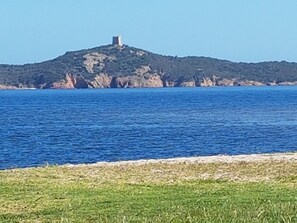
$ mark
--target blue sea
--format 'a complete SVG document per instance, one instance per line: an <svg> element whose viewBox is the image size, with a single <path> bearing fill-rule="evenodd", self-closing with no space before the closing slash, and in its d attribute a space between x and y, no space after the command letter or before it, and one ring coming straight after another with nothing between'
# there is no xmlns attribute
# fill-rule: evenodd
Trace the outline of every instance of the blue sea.
<svg viewBox="0 0 297 223"><path fill-rule="evenodd" d="M243 154L297 151L297 87L216 87L214 88L169 88L147 89L97 89L75 90L22 90L0 91L0 169L6 169L20 167L42 166L47 164L88 163L103 161L138 160L138 159L184 157L224 154Z"/></svg>

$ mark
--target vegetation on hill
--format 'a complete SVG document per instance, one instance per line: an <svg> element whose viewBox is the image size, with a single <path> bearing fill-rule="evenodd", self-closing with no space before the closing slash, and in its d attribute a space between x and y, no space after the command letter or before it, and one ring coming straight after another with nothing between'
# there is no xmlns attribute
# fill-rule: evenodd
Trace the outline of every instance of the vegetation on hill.
<svg viewBox="0 0 297 223"><path fill-rule="evenodd" d="M144 86L148 87L191 86L211 86L258 85L297 84L297 63L282 62L238 63L205 57L180 57L164 56L156 54L143 50L127 46L121 47L110 45L89 49L64 53L64 55L48 61L33 64L17 65L0 65L0 85L2 88L9 87L50 88L57 87L67 88L72 87L78 88L93 87L139 87ZM104 75L110 79L110 82L98 83L103 80L95 78ZM142 73L137 73L137 69L146 68ZM66 80L67 75L72 78ZM98 84L94 84L95 79Z"/></svg>

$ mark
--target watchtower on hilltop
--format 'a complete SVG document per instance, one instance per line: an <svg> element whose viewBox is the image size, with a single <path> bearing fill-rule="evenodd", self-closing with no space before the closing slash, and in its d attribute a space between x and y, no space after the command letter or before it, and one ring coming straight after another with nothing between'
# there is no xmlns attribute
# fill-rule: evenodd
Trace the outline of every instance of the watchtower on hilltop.
<svg viewBox="0 0 297 223"><path fill-rule="evenodd" d="M120 35L118 36L113 36L112 41L112 45L121 46L123 46L122 39Z"/></svg>

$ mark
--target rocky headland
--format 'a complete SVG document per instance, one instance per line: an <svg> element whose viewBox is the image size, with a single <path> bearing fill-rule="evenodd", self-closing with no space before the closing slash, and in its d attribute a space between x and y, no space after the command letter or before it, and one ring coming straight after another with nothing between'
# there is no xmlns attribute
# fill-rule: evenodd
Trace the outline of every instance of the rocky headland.
<svg viewBox="0 0 297 223"><path fill-rule="evenodd" d="M122 46L112 45L103 46L84 50L69 52L52 60L34 64L16 65L0 65L0 89L50 89L95 88L134 88L157 87L201 87L224 86L256 86L293 85L297 85L297 63L281 62L243 63L237 63L229 61L205 57L183 57L163 56L125 45Z"/></svg>

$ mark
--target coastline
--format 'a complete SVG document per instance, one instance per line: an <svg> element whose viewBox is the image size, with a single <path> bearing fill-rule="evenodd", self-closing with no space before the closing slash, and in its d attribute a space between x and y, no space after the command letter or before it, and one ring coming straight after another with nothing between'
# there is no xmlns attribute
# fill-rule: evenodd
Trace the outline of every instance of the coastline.
<svg viewBox="0 0 297 223"><path fill-rule="evenodd" d="M105 161L87 164L66 164L61 166L68 167L82 167L87 166L91 167L114 166L136 165L159 164L178 164L182 163L187 164L200 164L223 163L234 163L245 162L250 163L254 162L275 161L286 161L297 162L297 152L286 152L284 153L274 153L256 154L234 155L220 155L208 156L186 157L173 158L161 159L150 159L130 160L126 161L106 162Z"/></svg>
<svg viewBox="0 0 297 223"><path fill-rule="evenodd" d="M158 88L215 88L220 87L224 88L229 87L276 87L296 87L297 85L297 81L295 82L289 82L278 84L266 84L264 83L256 85L254 84L233 85L219 85L199 86L157 86L137 87L108 87L88 88L78 88L72 87L70 88L66 87L50 88L46 88L26 87L6 86L0 84L0 91L4 91L7 90L11 91L15 90L19 91L20 90L69 90L90 89L128 89L135 88L133 89Z"/></svg>

